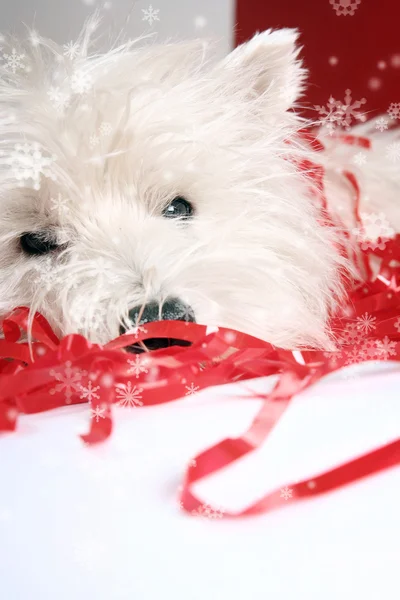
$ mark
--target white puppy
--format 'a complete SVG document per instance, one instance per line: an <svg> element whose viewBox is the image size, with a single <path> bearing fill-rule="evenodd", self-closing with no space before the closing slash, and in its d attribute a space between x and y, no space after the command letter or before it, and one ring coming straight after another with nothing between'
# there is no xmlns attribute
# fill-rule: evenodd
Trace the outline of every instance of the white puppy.
<svg viewBox="0 0 400 600"><path fill-rule="evenodd" d="M319 204L311 190L313 183L299 166L305 158L342 168L352 158L353 147L315 154L296 132L306 124L291 109L303 90L305 77L296 46L297 33L292 30L266 31L232 52L224 61L214 64L205 59L207 47L201 42L160 46L139 39L102 54L89 54L90 38L94 27L91 21L76 44L62 48L33 34L24 45L12 40L2 49L0 92L0 317L22 304L43 313L59 335L79 331L97 343L105 343L133 324L161 318L184 319L242 330L281 347L333 347L328 324L329 313L343 294L343 276L350 266L337 250L338 229L326 227L320 219ZM392 208L384 208L389 219L400 221L395 201L399 191L398 168L387 162L388 192L382 191L381 151L366 169L373 202L385 197ZM338 199L342 211L349 201L352 186L335 172L327 186L332 203Z"/></svg>

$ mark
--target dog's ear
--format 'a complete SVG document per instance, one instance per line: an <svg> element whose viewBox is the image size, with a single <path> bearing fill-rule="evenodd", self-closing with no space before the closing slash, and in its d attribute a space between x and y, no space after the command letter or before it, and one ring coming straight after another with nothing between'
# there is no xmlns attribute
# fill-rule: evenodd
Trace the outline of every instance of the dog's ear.
<svg viewBox="0 0 400 600"><path fill-rule="evenodd" d="M297 30L285 28L280 30L268 30L257 34L249 41L239 46L226 57L219 66L224 70L226 75L237 78L238 82L242 81L252 94L262 95L266 105L270 109L279 112L285 111L292 106L302 93L307 73L298 57L301 48L296 43L299 35Z"/></svg>

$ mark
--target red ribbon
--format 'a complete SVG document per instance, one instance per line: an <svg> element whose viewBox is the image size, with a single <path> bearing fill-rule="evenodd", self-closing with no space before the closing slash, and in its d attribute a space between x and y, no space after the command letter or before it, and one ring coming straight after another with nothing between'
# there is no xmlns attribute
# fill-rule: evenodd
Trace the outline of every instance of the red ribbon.
<svg viewBox="0 0 400 600"><path fill-rule="evenodd" d="M331 324L340 345L336 352L305 350L301 352L301 363L291 351L277 349L268 343L245 334L222 328L208 335L203 325L172 321L148 323L133 333L125 334L103 346L91 343L80 335L74 333L59 340L43 316L38 314L33 317L31 332L34 342L30 345L19 342L21 332L28 331L29 308L20 307L1 322L5 339L0 340L0 413L0 430L15 430L18 413L34 413L70 404L89 402L91 414L90 429L82 438L85 443L92 444L104 441L112 432L112 405L116 403L139 407L169 402L198 390L213 386L274 374L278 374L278 380L272 392L263 396L264 404L249 429L239 438L224 440L198 455L187 470L181 494L182 507L193 514L204 514L204 504L193 493L194 483L226 467L263 444L294 396L326 375L353 362L384 360L400 361L400 268L392 260L400 261L400 236L388 241L384 250L377 250L373 253L382 260L379 276L373 280L368 268L366 281L351 290L347 303L338 314L332 316ZM240 513L224 513L228 518L265 512L286 504L334 489L400 463L400 438L390 443L309 479L284 486L291 494L282 496L282 489L273 491ZM175 338L192 342L190 347L176 346L138 355L122 352L124 346L155 337ZM359 220L359 192L357 182L352 174L344 173L355 190L355 216ZM325 207L321 170L314 169L318 187ZM219 512L209 507L206 512L211 514ZM363 253L367 265L369 254Z"/></svg>

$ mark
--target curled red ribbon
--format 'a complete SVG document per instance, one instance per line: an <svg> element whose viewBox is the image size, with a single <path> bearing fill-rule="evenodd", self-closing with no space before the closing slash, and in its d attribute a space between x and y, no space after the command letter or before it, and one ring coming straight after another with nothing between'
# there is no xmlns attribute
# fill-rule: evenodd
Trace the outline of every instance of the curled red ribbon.
<svg viewBox="0 0 400 600"><path fill-rule="evenodd" d="M80 335L74 333L59 340L43 316L36 313L33 319L31 331L34 342L30 345L19 342L20 334L28 330L29 308L19 307L1 323L4 336L0 343L0 430L15 430L18 413L33 413L71 404L89 402L91 416L90 429L82 438L87 445L104 441L112 432L112 404L142 407L169 402L207 387L275 374L278 380L272 392L263 396L264 404L249 429L239 438L224 440L195 457L185 474L181 495L182 508L193 514L204 513L204 504L193 493L193 484L231 464L263 444L294 396L330 373L354 362L400 359L400 235L387 242L384 250L373 250L381 262L380 273L373 279L368 264L370 251L363 253L367 276L365 281L351 290L346 306L332 318L331 326L340 345L336 352L305 350L299 353L278 349L266 342L242 333L222 328L209 334L203 325L173 321L149 323L102 346L91 343ZM287 485L291 496L282 497L281 489L273 491L240 513L224 513L228 518L265 512L300 499L326 492L400 463L400 438L392 442L307 480ZM175 346L139 355L122 352L124 346L155 337L175 338L192 342L190 347ZM345 173L356 194L355 215L358 220L359 189L353 174ZM323 183L320 169L313 170L324 203Z"/></svg>

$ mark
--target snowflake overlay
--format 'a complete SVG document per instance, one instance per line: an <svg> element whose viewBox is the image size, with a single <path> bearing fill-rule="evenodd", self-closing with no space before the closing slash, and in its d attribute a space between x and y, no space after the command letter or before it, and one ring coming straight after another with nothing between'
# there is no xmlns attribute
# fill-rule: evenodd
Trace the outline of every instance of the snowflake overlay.
<svg viewBox="0 0 400 600"><path fill-rule="evenodd" d="M100 124L99 131L100 135L105 137L110 135L111 134L113 129L112 125L108 122L103 122Z"/></svg>
<svg viewBox="0 0 400 600"><path fill-rule="evenodd" d="M331 4L337 16L353 16L361 3L361 0L330 0L330 4Z"/></svg>
<svg viewBox="0 0 400 600"><path fill-rule="evenodd" d="M185 386L185 387L187 391L185 394L186 395L194 395L198 392L200 388L199 386L195 386L193 382L189 385L191 386Z"/></svg>
<svg viewBox="0 0 400 600"><path fill-rule="evenodd" d="M99 278L102 282L106 281L111 283L116 281L116 276L114 270L114 266L112 262L102 257L98 257L93 263L91 263L88 269L88 274L94 277Z"/></svg>
<svg viewBox="0 0 400 600"><path fill-rule="evenodd" d="M377 341L377 348L379 357L384 360L388 360L392 356L396 356L396 347L397 341L390 341L389 337L385 336L382 341Z"/></svg>
<svg viewBox="0 0 400 600"><path fill-rule="evenodd" d="M89 380L88 384L86 387L82 385L80 385L80 392L81 390L80 398L83 399L87 399L90 404L93 402L93 399L99 399L100 397L97 393L97 392L100 388L100 386L93 386L93 382Z"/></svg>
<svg viewBox="0 0 400 600"><path fill-rule="evenodd" d="M57 268L52 258L48 257L34 265L37 273L36 281L37 285L44 287L49 292L59 281L59 277L57 273Z"/></svg>
<svg viewBox="0 0 400 600"><path fill-rule="evenodd" d="M71 60L73 60L79 55L80 51L80 45L75 42L71 41L63 46L64 52L64 56L65 56Z"/></svg>
<svg viewBox="0 0 400 600"><path fill-rule="evenodd" d="M30 34L29 35L29 41L33 47L38 47L41 43L41 38L38 33L34 30L31 30Z"/></svg>
<svg viewBox="0 0 400 600"><path fill-rule="evenodd" d="M400 103L391 103L387 111L388 115L393 119L400 119Z"/></svg>
<svg viewBox="0 0 400 600"><path fill-rule="evenodd" d="M331 96L326 106L314 105L320 116L319 119L319 124L326 129L331 136L337 130L342 128L349 132L354 119L354 121L366 122L366 116L358 110L362 105L366 103L365 97L358 101L352 101L351 90L348 88L345 92L344 104Z"/></svg>
<svg viewBox="0 0 400 600"><path fill-rule="evenodd" d="M339 341L343 346L358 344L362 342L364 338L364 335L357 322L350 322L346 324L345 328L341 334Z"/></svg>
<svg viewBox="0 0 400 600"><path fill-rule="evenodd" d="M153 22L158 21L160 20L158 14L161 11L158 9L153 9L152 5L150 5L148 9L142 9L143 15L143 16L142 20L148 22L151 27L153 23Z"/></svg>
<svg viewBox="0 0 400 600"><path fill-rule="evenodd" d="M386 154L390 161L392 162L396 162L400 160L400 142L394 142L390 144L389 144L386 149Z"/></svg>
<svg viewBox="0 0 400 600"><path fill-rule="evenodd" d="M66 403L70 405L73 394L82 390L81 381L83 376L87 375L86 371L83 371L76 367L72 367L71 361L66 361L63 371L52 369L49 372L52 377L58 382L55 387L50 389L50 394L54 395L57 393L64 392Z"/></svg>
<svg viewBox="0 0 400 600"><path fill-rule="evenodd" d="M89 145L91 149L92 149L98 146L100 141L98 136L96 135L91 135L89 139Z"/></svg>
<svg viewBox="0 0 400 600"><path fill-rule="evenodd" d="M74 93L79 94L84 94L90 91L92 87L92 79L89 73L82 70L77 70L70 76L70 83L71 89Z"/></svg>
<svg viewBox="0 0 400 600"><path fill-rule="evenodd" d="M367 158L367 157L366 153L362 152L359 152L355 154L353 158L353 163L357 165L357 166L361 166L365 164L366 164Z"/></svg>
<svg viewBox="0 0 400 600"><path fill-rule="evenodd" d="M226 511L222 508L214 509L208 504L202 504L198 509L191 512L192 516L201 517L201 518L213 520L218 519L222 519Z"/></svg>
<svg viewBox="0 0 400 600"><path fill-rule="evenodd" d="M380 352L377 340L371 339L367 339L358 349L358 359L352 362L360 362L363 360L377 360L380 356ZM348 364L354 364L349 362L348 362Z"/></svg>
<svg viewBox="0 0 400 600"><path fill-rule="evenodd" d="M70 102L70 94L62 90L58 87L51 86L47 93L47 94L54 107L57 112L63 113L68 106Z"/></svg>
<svg viewBox="0 0 400 600"><path fill-rule="evenodd" d="M353 229L352 232L355 235L363 250L375 250L378 248L384 250L388 241L396 234L390 226L383 213L375 214L361 213L362 226Z"/></svg>
<svg viewBox="0 0 400 600"><path fill-rule="evenodd" d="M20 53L13 47L10 54L4 53L2 56L5 62L4 63L5 68L9 70L14 74L19 70L23 71L26 70L26 66L24 65L23 60L25 58L25 54L18 54Z"/></svg>
<svg viewBox="0 0 400 600"><path fill-rule="evenodd" d="M280 497L285 499L286 500L292 498L293 492L292 488L288 488L287 485L280 490Z"/></svg>
<svg viewBox="0 0 400 600"><path fill-rule="evenodd" d="M135 355L135 359L133 361L132 359L128 359L128 364L131 365L131 366L128 371L129 374L134 374L137 379L139 377L141 373L148 373L148 369L144 366L144 359L141 359L139 355Z"/></svg>
<svg viewBox="0 0 400 600"><path fill-rule="evenodd" d="M96 405L95 408L90 409L93 420L94 418L98 424L100 418L105 418L106 406Z"/></svg>
<svg viewBox="0 0 400 600"><path fill-rule="evenodd" d="M57 158L54 156L45 156L39 143L34 143L16 144L7 161L7 164L12 167L13 173L18 182L21 187L28 184L27 182L31 181L32 188L39 191L42 176L55 179L54 175L49 168Z"/></svg>
<svg viewBox="0 0 400 600"><path fill-rule="evenodd" d="M375 124L375 128L381 132L388 129L388 123L389 123L387 119L383 117L381 117L377 119Z"/></svg>
<svg viewBox="0 0 400 600"><path fill-rule="evenodd" d="M366 312L361 316L357 318L357 328L366 333L376 328L376 317L370 315Z"/></svg>
<svg viewBox="0 0 400 600"><path fill-rule="evenodd" d="M132 408L138 406L143 406L143 402L141 400L142 396L141 393L144 389L133 386L130 380L127 384L116 384L116 395L118 399L118 405Z"/></svg>
<svg viewBox="0 0 400 600"><path fill-rule="evenodd" d="M75 308L74 325L79 332L83 332L85 334L91 333L92 334L99 331L103 325L106 318L106 311L101 309L90 308L86 305L81 304Z"/></svg>
<svg viewBox="0 0 400 600"><path fill-rule="evenodd" d="M126 330L126 334L134 335L137 340L141 333L145 334L147 333L147 329L144 327L140 325L136 326L133 326Z"/></svg>
<svg viewBox="0 0 400 600"><path fill-rule="evenodd" d="M51 203L51 211L58 211L56 212L60 215L66 214L65 213L69 212L69 206L68 208L69 199L62 196L59 192L56 197L50 199Z"/></svg>
<svg viewBox="0 0 400 600"><path fill-rule="evenodd" d="M183 305L177 316L179 317L179 320L183 320L187 323L193 321L193 312L189 305Z"/></svg>

